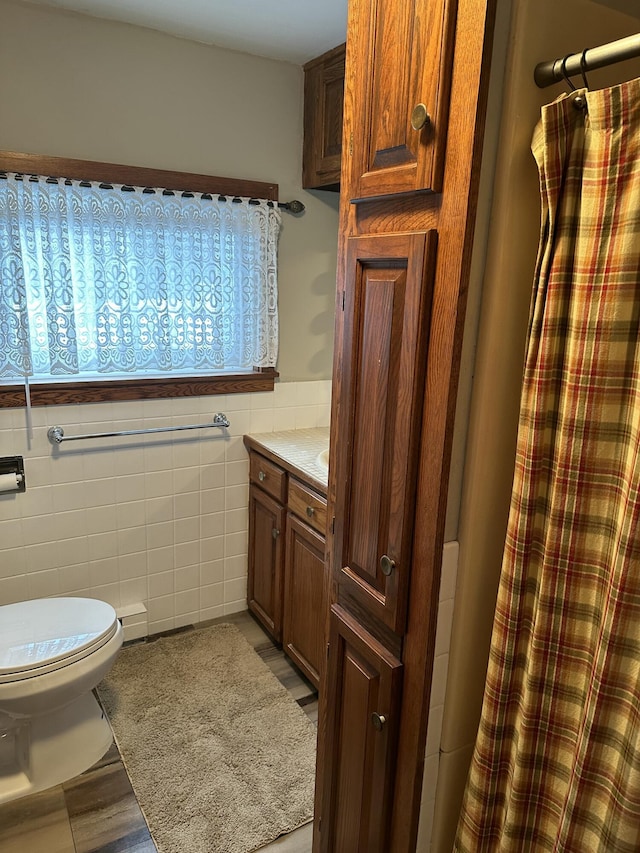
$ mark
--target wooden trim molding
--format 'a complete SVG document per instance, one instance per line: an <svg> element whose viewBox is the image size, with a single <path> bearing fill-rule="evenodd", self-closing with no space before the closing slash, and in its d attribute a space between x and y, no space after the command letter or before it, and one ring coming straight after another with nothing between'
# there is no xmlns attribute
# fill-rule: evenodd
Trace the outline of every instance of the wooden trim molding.
<svg viewBox="0 0 640 853"><path fill-rule="evenodd" d="M264 199L278 201L278 184L206 175L163 170L124 165L4 151L0 151L0 171L24 174L121 184L130 186L163 188L178 191L186 191Z"/></svg>
<svg viewBox="0 0 640 853"><path fill-rule="evenodd" d="M189 377L150 379L115 380L30 384L31 406L39 406L147 399L169 398L272 391L278 374L274 369L263 369L259 372L247 374L223 374L206 377ZM26 403L24 385L7 385L0 387L0 408L24 407Z"/></svg>

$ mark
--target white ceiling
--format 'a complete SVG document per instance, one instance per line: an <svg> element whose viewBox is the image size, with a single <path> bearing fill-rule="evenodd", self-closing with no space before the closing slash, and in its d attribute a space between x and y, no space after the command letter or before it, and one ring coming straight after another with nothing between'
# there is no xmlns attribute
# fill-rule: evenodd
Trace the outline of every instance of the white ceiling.
<svg viewBox="0 0 640 853"><path fill-rule="evenodd" d="M71 10L100 18L115 20L142 26L205 43L258 55L302 64L345 41L347 0L35 0L36 5L44 5Z"/></svg>
<svg viewBox="0 0 640 853"><path fill-rule="evenodd" d="M143 26L188 39L261 56L302 64L345 41L346 35L347 0L22 0L33 4L61 8L93 16ZM640 18L640 0L592 0L597 4Z"/></svg>

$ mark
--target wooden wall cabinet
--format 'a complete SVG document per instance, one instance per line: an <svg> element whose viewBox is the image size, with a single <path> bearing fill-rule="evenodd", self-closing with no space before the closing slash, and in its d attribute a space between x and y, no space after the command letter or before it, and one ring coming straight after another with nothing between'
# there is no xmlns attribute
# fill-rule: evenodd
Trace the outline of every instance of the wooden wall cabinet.
<svg viewBox="0 0 640 853"><path fill-rule="evenodd" d="M254 450L250 450L248 607L315 687L319 687L322 658L326 653L324 622L327 605L327 581L325 563L326 497Z"/></svg>
<svg viewBox="0 0 640 853"><path fill-rule="evenodd" d="M314 853L415 853L433 666L449 472L466 294L472 248L495 0L349 0L348 17L328 501L327 552L331 587L326 629L330 651L320 693Z"/></svg>
<svg viewBox="0 0 640 853"><path fill-rule="evenodd" d="M345 66L345 45L343 44L304 65L304 130L302 187L308 189L340 190L343 117L343 101Z"/></svg>
<svg viewBox="0 0 640 853"><path fill-rule="evenodd" d="M353 119L353 131L348 145L353 151L354 183L352 189L356 199L429 190L438 193L442 188L447 129L456 2L450 0L351 0L350 19L357 22L357 56L352 64L349 106Z"/></svg>

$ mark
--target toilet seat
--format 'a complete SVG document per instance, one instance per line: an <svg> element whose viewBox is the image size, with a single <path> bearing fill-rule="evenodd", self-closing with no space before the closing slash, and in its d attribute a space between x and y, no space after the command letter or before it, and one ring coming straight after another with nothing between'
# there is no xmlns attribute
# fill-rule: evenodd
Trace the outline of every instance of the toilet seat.
<svg viewBox="0 0 640 853"><path fill-rule="evenodd" d="M52 598L27 601L0 607L0 684L24 680L55 671L84 658L101 648L116 634L119 625L114 608L105 602L96 599L76 598Z"/></svg>

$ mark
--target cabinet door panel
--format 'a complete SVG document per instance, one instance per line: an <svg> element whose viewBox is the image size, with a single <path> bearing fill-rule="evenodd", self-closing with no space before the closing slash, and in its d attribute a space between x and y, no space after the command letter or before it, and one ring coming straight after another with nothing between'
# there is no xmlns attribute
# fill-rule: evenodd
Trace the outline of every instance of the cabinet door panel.
<svg viewBox="0 0 640 853"><path fill-rule="evenodd" d="M318 688L321 658L325 652L324 637L325 608L327 604L324 552L325 539L290 513L287 520L287 534L284 593L283 638L284 649L292 658L314 685Z"/></svg>
<svg viewBox="0 0 640 853"><path fill-rule="evenodd" d="M398 634L404 631L409 578L418 439L422 413L424 367L436 248L436 231L350 238L347 253L347 287L345 300L343 381L339 396L347 414L337 453L337 481L345 486L337 494L333 564L341 587Z"/></svg>
<svg viewBox="0 0 640 853"><path fill-rule="evenodd" d="M325 753L322 796L321 850L325 853L386 853L390 807L392 796L395 747L400 696L402 664L360 626L354 618L335 604L331 610L330 649L327 678L329 695L326 738L329 746Z"/></svg>
<svg viewBox="0 0 640 853"><path fill-rule="evenodd" d="M278 643L282 641L282 582L283 546L285 530L285 512L283 507L258 488L251 487L249 499L249 543L248 588L248 607L264 625Z"/></svg>
<svg viewBox="0 0 640 853"><path fill-rule="evenodd" d="M353 150L357 178L355 195L361 198L422 190L441 191L448 110L449 82L452 50L451 45L455 7L453 0L395 0L391 3L380 0L353 0L362 10L351 15L368 21L369 31L357 49L358 55L352 60L355 67L353 106L355 116ZM411 122L412 111L419 104L424 104L430 120L422 129L413 129Z"/></svg>

